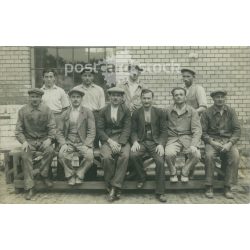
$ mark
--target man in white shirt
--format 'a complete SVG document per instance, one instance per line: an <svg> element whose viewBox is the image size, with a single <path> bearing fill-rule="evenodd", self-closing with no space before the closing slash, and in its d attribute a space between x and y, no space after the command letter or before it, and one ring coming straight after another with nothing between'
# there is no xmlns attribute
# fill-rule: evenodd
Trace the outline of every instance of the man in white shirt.
<svg viewBox="0 0 250 250"><path fill-rule="evenodd" d="M43 73L43 78L44 84L42 88L41 88L44 92L44 96L43 94L42 99L43 103L47 105L52 111L54 115L57 126L61 116L62 112L67 109L70 105L68 97L64 90L56 85L55 71L52 69L45 69Z"/></svg>

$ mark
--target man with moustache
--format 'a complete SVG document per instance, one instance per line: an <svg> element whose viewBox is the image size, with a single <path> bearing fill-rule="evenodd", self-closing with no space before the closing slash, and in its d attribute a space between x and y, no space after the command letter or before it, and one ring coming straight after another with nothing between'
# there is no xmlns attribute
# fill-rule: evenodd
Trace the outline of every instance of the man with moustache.
<svg viewBox="0 0 250 250"><path fill-rule="evenodd" d="M95 137L96 131L94 115L88 108L81 106L82 100L84 93L82 90L75 87L69 91L69 95L71 103L71 107L62 114L62 118L58 126L57 139L60 148L59 155L59 161L64 168L65 174L69 185L74 185L82 183L88 170L89 170L93 163L94 156L93 155L93 142ZM72 159L75 154L82 158L78 168L76 170L72 165Z"/></svg>
<svg viewBox="0 0 250 250"><path fill-rule="evenodd" d="M196 110L186 103L186 89L179 87L175 87L171 92L173 97L174 103L172 106L167 109L167 113L168 135L167 143L165 149L165 159L170 170L170 182L178 182L177 171L175 166L175 162L177 153L182 151L186 155L187 161L186 159L185 166L182 168L181 179L182 182L188 182L190 169L194 169L195 166L199 161L201 157L199 147L202 130L200 122L200 118Z"/></svg>
<svg viewBox="0 0 250 250"><path fill-rule="evenodd" d="M182 78L183 80L185 85L184 88L185 88L187 93L186 96L186 103L191 106L197 111L199 115L206 110L207 106L207 101L206 94L204 88L200 85L194 83L195 77L196 74L194 70L187 68L183 68L182 70L181 68Z"/></svg>
<svg viewBox="0 0 250 250"><path fill-rule="evenodd" d="M27 191L25 197L28 201L32 198L34 194L34 188L35 184L34 182L33 165L39 165L40 176L47 187L52 187L53 183L48 179L49 169L51 165L53 158L54 151L51 142L55 139L56 133L56 126L54 117L53 113L48 106L42 103L42 95L44 94L43 90L36 88L28 90L29 98L29 103L21 108L18 113L18 118L16 126L15 135L17 139L22 145L21 160L22 158L22 166L24 174L24 189ZM38 155L39 153L42 157L41 161L34 163L33 161Z"/></svg>
<svg viewBox="0 0 250 250"><path fill-rule="evenodd" d="M165 112L153 106L153 100L154 94L151 90L147 89L143 89L141 93L141 101L143 106L137 110L133 112L132 119L131 134L131 138L132 144L130 158L132 163L136 170L139 177L139 180L137 184L137 188L142 188L146 180L146 174L143 169L143 165L142 156L147 152L154 160L156 164L156 188L155 192L156 194L156 198L161 202L166 202L165 191L165 178L164 155L164 149L167 137L167 126Z"/></svg>
<svg viewBox="0 0 250 250"><path fill-rule="evenodd" d="M100 150L101 154L101 162L104 169L104 177L107 189L109 193L108 197L108 201L112 202L117 199L119 199L121 190L124 180L126 173L129 157L130 150L130 146L128 140L130 136L131 126L131 115L129 110L126 105L122 103L123 101L124 90L118 87L115 87L108 89L108 91L110 98L110 103L101 110L98 119L97 129L99 134L102 145Z"/></svg>
<svg viewBox="0 0 250 250"><path fill-rule="evenodd" d="M55 118L56 124L60 121L61 115L65 109L66 110L70 105L69 100L67 95L63 89L59 87L55 84L56 80L56 74L54 70L52 69L45 69L43 72L43 80L44 84L42 88L40 88L44 91L44 95L42 97L43 102L51 109L53 113Z"/></svg>
<svg viewBox="0 0 250 250"><path fill-rule="evenodd" d="M221 159L222 163L222 167L225 171L224 182L224 193L225 197L229 199L233 199L234 197L231 191L231 187L237 180L239 161L240 159L238 150L236 146L237 141L240 139L241 130L239 122L236 113L234 109L225 104L225 98L228 93L224 90L216 90L210 94L213 99L214 104L203 113L201 118L203 132L202 137L205 143L205 159L206 181L206 190L205 194L207 198L213 198L213 182L215 163L215 159L218 155Z"/></svg>

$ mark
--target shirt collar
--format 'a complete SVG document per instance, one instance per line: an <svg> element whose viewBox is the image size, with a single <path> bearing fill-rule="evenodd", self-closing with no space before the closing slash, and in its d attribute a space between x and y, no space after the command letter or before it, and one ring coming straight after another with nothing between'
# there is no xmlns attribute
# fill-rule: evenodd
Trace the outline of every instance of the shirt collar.
<svg viewBox="0 0 250 250"><path fill-rule="evenodd" d="M30 103L28 106L30 111L33 112L31 111L37 110L42 111L42 105L41 104L36 108L32 107Z"/></svg>
<svg viewBox="0 0 250 250"><path fill-rule="evenodd" d="M52 89L57 89L57 86L54 84L52 88L46 88L46 86L44 84L43 87L41 89L45 90Z"/></svg>
<svg viewBox="0 0 250 250"><path fill-rule="evenodd" d="M82 83L80 86L82 86L80 87L86 90L89 88L85 87ZM90 87L94 88L92 87L95 87L95 84L92 83L91 82Z"/></svg>
<svg viewBox="0 0 250 250"><path fill-rule="evenodd" d="M138 84L138 87L142 88L142 84L139 79L136 83ZM130 80L126 80L124 83L124 85L127 85L128 87L129 81Z"/></svg>
<svg viewBox="0 0 250 250"><path fill-rule="evenodd" d="M214 104L213 106L213 114L220 113L221 109L220 111ZM223 111L227 112L228 110L226 105L224 105L222 109Z"/></svg>
<svg viewBox="0 0 250 250"><path fill-rule="evenodd" d="M182 110L183 111L181 115L185 113L186 112L190 113L190 109L188 105L186 103ZM175 104L170 107L170 112L175 111L177 113L176 105Z"/></svg>
<svg viewBox="0 0 250 250"><path fill-rule="evenodd" d="M81 106L77 107L79 108L74 108L72 105L72 110L75 111L81 112L80 111Z"/></svg>

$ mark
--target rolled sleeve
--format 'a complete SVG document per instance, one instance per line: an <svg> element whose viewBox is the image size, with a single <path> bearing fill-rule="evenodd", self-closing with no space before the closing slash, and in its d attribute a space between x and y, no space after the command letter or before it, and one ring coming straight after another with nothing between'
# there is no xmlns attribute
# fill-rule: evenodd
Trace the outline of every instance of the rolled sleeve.
<svg viewBox="0 0 250 250"><path fill-rule="evenodd" d="M206 107L206 109L208 105L207 104L207 99L205 91L203 87L198 85L197 84L196 91L196 96L199 107Z"/></svg>

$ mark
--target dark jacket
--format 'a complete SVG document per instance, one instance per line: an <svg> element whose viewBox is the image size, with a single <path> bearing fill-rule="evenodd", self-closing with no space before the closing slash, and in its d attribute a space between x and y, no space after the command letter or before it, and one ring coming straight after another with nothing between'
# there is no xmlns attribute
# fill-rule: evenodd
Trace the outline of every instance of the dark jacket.
<svg viewBox="0 0 250 250"><path fill-rule="evenodd" d="M114 123L111 119L111 104L109 104L100 110L97 123L97 129L98 135L100 139L102 142L106 142L112 135L115 135L120 134L119 138L118 143L125 145L127 142L130 136L131 128L131 114L129 110L126 106L125 104L121 104L118 108L117 115L117 121Z"/></svg>
<svg viewBox="0 0 250 250"><path fill-rule="evenodd" d="M167 128L166 113L161 110L161 109L155 107L151 107L151 122L152 136L155 142L156 143L164 146L166 144L167 136ZM144 138L145 128L145 119L143 106L133 113L132 118L132 122L131 131L132 129L131 136L131 140L133 144L136 141L140 142Z"/></svg>
<svg viewBox="0 0 250 250"><path fill-rule="evenodd" d="M89 147L93 147L93 142L95 138L96 132L95 123L95 119L93 114L90 110L86 108L81 106L80 110L80 114L77 122L78 134L81 140L85 146ZM57 134L57 140L61 147L64 144L66 144L66 140L68 136L69 130L70 117L70 113L72 108L70 108L63 112L62 117L58 125Z"/></svg>

